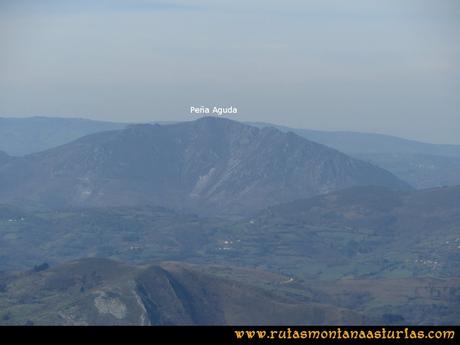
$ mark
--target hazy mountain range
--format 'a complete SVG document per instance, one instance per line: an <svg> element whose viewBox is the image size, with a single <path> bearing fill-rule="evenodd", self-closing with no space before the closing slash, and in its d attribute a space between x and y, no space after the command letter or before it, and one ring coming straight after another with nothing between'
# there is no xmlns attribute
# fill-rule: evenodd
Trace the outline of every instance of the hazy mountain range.
<svg viewBox="0 0 460 345"><path fill-rule="evenodd" d="M389 135L370 133L343 131L323 131L307 129L300 129L266 123L249 123L258 127L273 127L286 132L290 131L309 139L337 149L348 154L364 154L387 153L412 154L423 154L441 156L460 157L460 145L434 144L405 139Z"/></svg>
<svg viewBox="0 0 460 345"><path fill-rule="evenodd" d="M386 135L369 133L330 131L322 131L293 128L264 123L247 123L259 127L274 127L285 132L291 132L315 142L334 148L353 157L367 161L389 171L416 188L425 188L460 184L460 145L442 145L419 142ZM39 117L30 118L0 118L0 149L13 156L19 156L41 151L65 144L86 135L108 130L125 128L128 124L122 123L95 121L83 119Z"/></svg>
<svg viewBox="0 0 460 345"><path fill-rule="evenodd" d="M107 130L124 128L126 124L111 122L106 122L75 118L32 117L22 118L4 118L0 117L0 149L13 156L20 156L41 151L64 144L81 137L90 134Z"/></svg>
<svg viewBox="0 0 460 345"><path fill-rule="evenodd" d="M230 120L207 117L191 122L168 125L132 125L124 129L108 131L89 135L67 144L38 153L12 159L2 165L0 171L0 202L21 205L35 204L50 207L89 206L116 206L157 205L203 213L238 214L279 203L358 185L378 185L402 189L410 187L387 171L291 133L285 133L273 128L260 129Z"/></svg>

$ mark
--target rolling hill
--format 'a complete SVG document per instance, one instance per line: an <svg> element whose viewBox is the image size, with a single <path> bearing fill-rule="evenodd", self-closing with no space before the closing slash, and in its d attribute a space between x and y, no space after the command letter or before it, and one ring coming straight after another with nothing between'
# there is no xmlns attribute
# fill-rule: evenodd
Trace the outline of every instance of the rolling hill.
<svg viewBox="0 0 460 345"><path fill-rule="evenodd" d="M4 270L26 269L45 261L53 265L65 261L86 257L105 257L130 262L142 262L152 260L186 261L206 264L215 263L262 268L305 279L376 278L400 278L423 277L451 278L460 276L460 239L459 235L460 213L460 186L417 191L396 191L380 187L355 187L349 189L271 207L240 220L198 217L162 208L138 207L71 209L56 211L28 211L6 206L0 207L0 263Z"/></svg>
<svg viewBox="0 0 460 345"><path fill-rule="evenodd" d="M303 276L320 277L397 277L428 276L443 277L460 276L460 239L459 235L460 213L460 187L439 188L409 192L394 191L378 187L356 187L350 189L272 207L247 221L240 231L247 236L254 238L260 237L257 247L251 248L253 252L264 250L270 252L273 257L283 258L285 267L289 267L293 273ZM244 250L234 253L243 261ZM249 240L239 237L245 244Z"/></svg>

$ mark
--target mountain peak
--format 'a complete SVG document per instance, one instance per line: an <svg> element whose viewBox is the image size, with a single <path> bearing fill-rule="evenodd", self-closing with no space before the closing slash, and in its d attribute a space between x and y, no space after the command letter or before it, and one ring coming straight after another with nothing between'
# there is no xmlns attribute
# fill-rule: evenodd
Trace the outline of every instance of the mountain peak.
<svg viewBox="0 0 460 345"><path fill-rule="evenodd" d="M213 117L205 117L194 121L167 125L150 124L132 125L125 129L96 133L65 145L36 154L9 166L0 172L0 202L11 202L21 200L33 201L50 206L128 206L148 204L195 211L238 214L276 204L357 185L379 185L395 188L407 188L407 185L388 172L324 146L307 140L292 133L285 133L273 128L260 129L229 119Z"/></svg>

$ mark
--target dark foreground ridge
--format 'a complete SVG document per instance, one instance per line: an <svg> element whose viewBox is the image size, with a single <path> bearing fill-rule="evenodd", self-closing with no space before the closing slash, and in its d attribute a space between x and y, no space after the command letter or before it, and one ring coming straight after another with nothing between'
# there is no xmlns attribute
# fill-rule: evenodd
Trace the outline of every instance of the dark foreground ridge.
<svg viewBox="0 0 460 345"><path fill-rule="evenodd" d="M310 302L297 296L291 296L222 276L222 272L229 272L230 268L214 268L214 270L221 270L220 274L207 272L203 267L171 262L135 266L104 259L83 259L38 272L34 271L2 278L2 290L0 294L0 324L93 325L213 325L236 324L302 324L306 322L318 324L338 324L344 322L361 324L365 321L362 315L349 309L318 303ZM266 273L265 283L280 281L283 277Z"/></svg>

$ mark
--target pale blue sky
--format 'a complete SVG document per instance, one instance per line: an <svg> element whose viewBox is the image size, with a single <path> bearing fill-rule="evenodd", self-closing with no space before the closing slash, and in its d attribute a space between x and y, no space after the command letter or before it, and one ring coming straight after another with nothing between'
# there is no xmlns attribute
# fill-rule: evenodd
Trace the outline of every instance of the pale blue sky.
<svg viewBox="0 0 460 345"><path fill-rule="evenodd" d="M235 118L244 121L261 121L313 129L367 131L391 134L431 142L460 144L460 0L322 0L310 1L292 0L216 1L82 0L78 1L48 0L0 0L0 116L26 116L35 115L84 117L97 119L125 121L180 120L191 119L188 109L192 105L231 105L239 107L239 113Z"/></svg>

